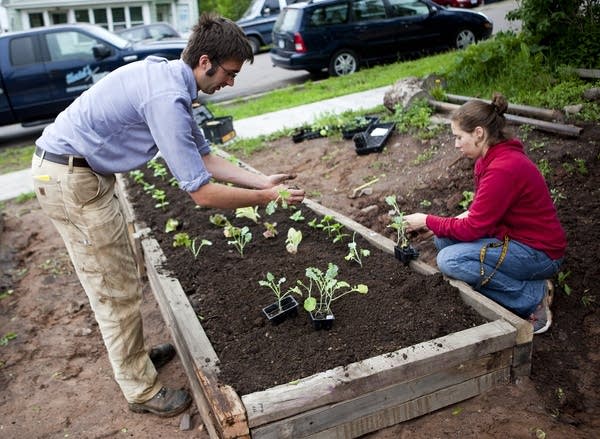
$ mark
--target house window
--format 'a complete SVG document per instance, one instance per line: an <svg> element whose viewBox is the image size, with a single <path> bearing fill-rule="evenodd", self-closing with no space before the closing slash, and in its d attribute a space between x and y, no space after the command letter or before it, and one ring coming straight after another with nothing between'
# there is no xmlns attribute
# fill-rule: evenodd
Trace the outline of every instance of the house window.
<svg viewBox="0 0 600 439"><path fill-rule="evenodd" d="M38 27L42 27L44 26L43 13L39 12L35 12L37 13L28 13L30 26L31 28Z"/></svg>
<svg viewBox="0 0 600 439"><path fill-rule="evenodd" d="M85 22L89 23L90 21L89 11L86 9L82 10L76 10L74 11L75 17L76 22Z"/></svg>
<svg viewBox="0 0 600 439"><path fill-rule="evenodd" d="M131 7L129 8L131 25L132 26L144 24L143 17L142 7L138 7Z"/></svg>
<svg viewBox="0 0 600 439"><path fill-rule="evenodd" d="M94 9L93 12L94 19L94 23L107 29L108 29L108 22L107 13L106 9Z"/></svg>
<svg viewBox="0 0 600 439"><path fill-rule="evenodd" d="M112 30L116 30L123 29L127 27L125 13L125 8L119 7L121 8L111 8L112 18Z"/></svg>
<svg viewBox="0 0 600 439"><path fill-rule="evenodd" d="M51 24L63 24L67 23L67 13L65 12L54 12L50 14L51 22Z"/></svg>

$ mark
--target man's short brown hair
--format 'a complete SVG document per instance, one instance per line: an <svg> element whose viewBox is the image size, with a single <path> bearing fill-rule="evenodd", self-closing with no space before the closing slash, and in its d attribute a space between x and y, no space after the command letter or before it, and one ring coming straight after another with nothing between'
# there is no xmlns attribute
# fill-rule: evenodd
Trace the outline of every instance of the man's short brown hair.
<svg viewBox="0 0 600 439"><path fill-rule="evenodd" d="M202 55L207 55L211 61L222 62L231 59L241 62L248 61L253 62L254 58L252 49L245 35L241 29L237 24L230 20L213 13L203 13L200 17L198 23L194 26L187 45L182 54L182 60L192 68L196 67Z"/></svg>

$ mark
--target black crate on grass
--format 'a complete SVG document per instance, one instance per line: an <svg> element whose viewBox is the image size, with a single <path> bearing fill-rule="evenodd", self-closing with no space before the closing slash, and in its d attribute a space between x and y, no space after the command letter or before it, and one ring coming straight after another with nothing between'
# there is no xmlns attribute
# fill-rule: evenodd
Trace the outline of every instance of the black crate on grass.
<svg viewBox="0 0 600 439"><path fill-rule="evenodd" d="M236 137L236 133L233 127L232 116L217 117L215 118L211 111L203 105L195 103L192 109L193 116L196 122L203 132L206 138L213 143L218 144L222 144Z"/></svg>

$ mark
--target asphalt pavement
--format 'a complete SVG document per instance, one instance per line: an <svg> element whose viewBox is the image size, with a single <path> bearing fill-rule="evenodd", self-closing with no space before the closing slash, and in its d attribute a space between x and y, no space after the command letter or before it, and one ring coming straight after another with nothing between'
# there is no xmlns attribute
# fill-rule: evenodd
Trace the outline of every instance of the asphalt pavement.
<svg viewBox="0 0 600 439"><path fill-rule="evenodd" d="M349 110L368 110L383 104L384 93L391 87L387 86L375 89L325 100L288 109L239 120L234 120L233 124L237 138L252 138L261 135L268 135L284 128L294 128L313 121L326 114L340 114ZM33 185L30 168L16 172L0 175L0 201L16 198L21 194L33 191Z"/></svg>

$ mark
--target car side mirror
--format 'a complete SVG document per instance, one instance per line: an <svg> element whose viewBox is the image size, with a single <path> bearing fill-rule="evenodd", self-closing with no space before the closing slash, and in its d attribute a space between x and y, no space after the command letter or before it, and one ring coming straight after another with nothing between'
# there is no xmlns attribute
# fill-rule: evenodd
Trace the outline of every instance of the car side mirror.
<svg viewBox="0 0 600 439"><path fill-rule="evenodd" d="M93 49L93 54L96 59L102 59L106 58L111 55L111 51L110 48L103 44L100 44L93 46L92 51Z"/></svg>
<svg viewBox="0 0 600 439"><path fill-rule="evenodd" d="M265 7L264 9L263 7L262 14L263 16L267 16L271 15L271 9L269 7Z"/></svg>

